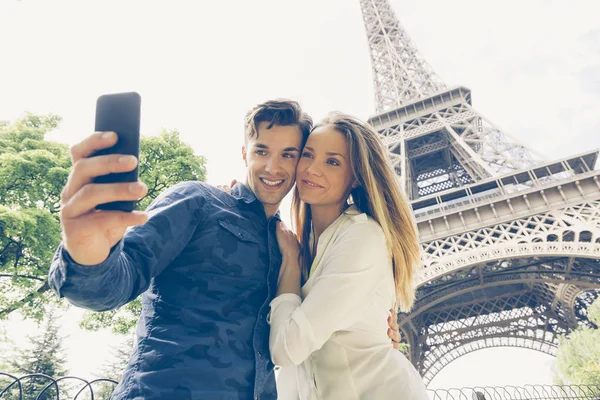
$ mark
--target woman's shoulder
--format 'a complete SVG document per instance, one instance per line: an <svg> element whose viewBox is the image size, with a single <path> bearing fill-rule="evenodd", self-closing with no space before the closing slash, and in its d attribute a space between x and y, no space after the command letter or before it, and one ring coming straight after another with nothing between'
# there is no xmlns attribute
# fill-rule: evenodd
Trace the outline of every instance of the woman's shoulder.
<svg viewBox="0 0 600 400"><path fill-rule="evenodd" d="M353 205L344 211L346 222L340 235L349 236L359 238L367 243L380 242L385 242L385 235L379 223L374 219L365 213L361 212L357 207Z"/></svg>

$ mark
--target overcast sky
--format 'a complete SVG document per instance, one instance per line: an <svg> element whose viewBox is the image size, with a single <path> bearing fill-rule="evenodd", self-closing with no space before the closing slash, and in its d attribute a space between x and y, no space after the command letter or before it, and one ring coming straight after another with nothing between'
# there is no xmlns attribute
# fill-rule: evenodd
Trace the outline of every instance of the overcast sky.
<svg viewBox="0 0 600 400"><path fill-rule="evenodd" d="M288 97L298 100L317 119L334 108L367 119L375 110L369 53L358 0L261 0L197 1L105 0L101 1L63 0L0 0L0 119L13 119L27 112L60 114L65 121L51 139L71 144L92 132L95 100L102 93L136 90L143 96L142 134L155 135L163 128L177 128L186 142L208 159L208 182L227 183L233 178L243 179L244 171L240 156L244 112L255 104L274 97ZM600 3L596 0L517 0L493 1L391 0L397 15L424 57L448 86L463 85L473 90L473 106L504 131L549 159L565 157L600 147ZM550 357L528 351L491 349L465 356L441 372L431 385L438 387L492 384L550 383ZM70 359L73 375L87 375L97 367L89 361L104 357L111 335L81 333L75 328L77 312L69 313L64 330L70 334ZM27 325L11 329L12 337L18 338Z"/></svg>

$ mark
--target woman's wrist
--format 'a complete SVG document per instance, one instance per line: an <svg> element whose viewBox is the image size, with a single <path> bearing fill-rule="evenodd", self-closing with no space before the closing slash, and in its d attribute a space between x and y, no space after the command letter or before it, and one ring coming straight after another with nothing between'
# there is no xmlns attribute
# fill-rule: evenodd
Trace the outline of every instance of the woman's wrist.
<svg viewBox="0 0 600 400"><path fill-rule="evenodd" d="M282 265L285 264L291 264L295 263L298 264L299 262L300 252L298 251L287 251L282 253Z"/></svg>
<svg viewBox="0 0 600 400"><path fill-rule="evenodd" d="M300 297L300 292L301 272L296 258L292 263L283 262L281 268L280 276L278 286L277 295L285 293L292 293L296 294Z"/></svg>

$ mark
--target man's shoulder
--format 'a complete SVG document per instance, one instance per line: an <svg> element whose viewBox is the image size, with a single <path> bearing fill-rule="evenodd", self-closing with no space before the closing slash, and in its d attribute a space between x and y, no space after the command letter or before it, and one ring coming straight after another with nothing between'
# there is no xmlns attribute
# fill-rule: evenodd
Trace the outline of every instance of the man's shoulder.
<svg viewBox="0 0 600 400"><path fill-rule="evenodd" d="M172 186L161 193L153 202L149 209L153 209L159 207L169 207L176 204L181 204L185 203L187 207L195 209L201 209L208 214L212 214L211 208L221 209L222 208L233 209L240 205L239 199L224 190L204 182L198 181L183 181Z"/></svg>
<svg viewBox="0 0 600 400"><path fill-rule="evenodd" d="M175 205L180 204L187 204L189 205L196 204L200 205L205 203L206 194L205 183L198 181L182 181L166 189L159 194L148 207L147 211L170 208Z"/></svg>
<svg viewBox="0 0 600 400"><path fill-rule="evenodd" d="M160 196L173 197L192 197L221 196L226 194L223 190L202 181L182 181L172 186L163 192Z"/></svg>
<svg viewBox="0 0 600 400"><path fill-rule="evenodd" d="M203 186L205 186L204 182L196 181L183 181L169 187L159 194L156 198L154 202L169 202L174 200L191 199L198 197L203 197L205 193Z"/></svg>

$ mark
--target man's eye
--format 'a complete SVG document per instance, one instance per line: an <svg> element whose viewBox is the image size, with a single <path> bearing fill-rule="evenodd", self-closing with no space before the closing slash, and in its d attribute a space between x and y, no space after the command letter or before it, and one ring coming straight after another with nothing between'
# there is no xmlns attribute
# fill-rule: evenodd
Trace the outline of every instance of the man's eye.
<svg viewBox="0 0 600 400"><path fill-rule="evenodd" d="M255 153L255 154L260 155L266 155L266 151L264 150L257 150Z"/></svg>
<svg viewBox="0 0 600 400"><path fill-rule="evenodd" d="M295 158L295 155L291 153L286 153L282 156L285 158Z"/></svg>
<svg viewBox="0 0 600 400"><path fill-rule="evenodd" d="M302 157L306 157L309 158L313 156L311 154L307 152L303 152Z"/></svg>

